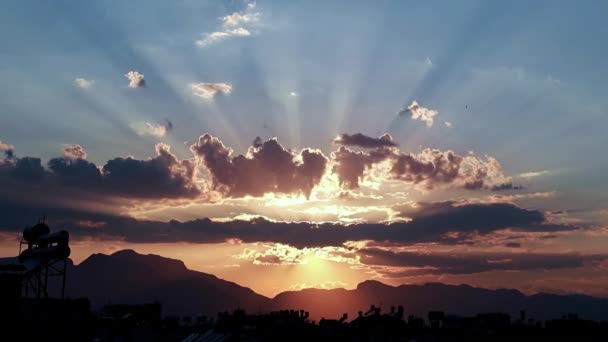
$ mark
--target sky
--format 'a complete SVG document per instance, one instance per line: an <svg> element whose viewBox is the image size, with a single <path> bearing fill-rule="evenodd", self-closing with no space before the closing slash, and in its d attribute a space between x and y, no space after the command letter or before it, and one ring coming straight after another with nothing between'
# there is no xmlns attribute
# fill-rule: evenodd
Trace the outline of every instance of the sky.
<svg viewBox="0 0 608 342"><path fill-rule="evenodd" d="M524 292L584 293L608 298L608 185L605 181L608 105L605 93L608 70L605 16L608 4L600 1L464 1L202 1L148 1L44 2L21 1L6 4L0 14L0 203L0 256L16 255L21 230L45 215L52 229L67 229L71 235L72 257L77 264L93 253L111 253L126 248L183 260L189 268L217 275L269 296L303 288L352 288L370 278L394 285L433 282L496 288L517 288Z"/></svg>

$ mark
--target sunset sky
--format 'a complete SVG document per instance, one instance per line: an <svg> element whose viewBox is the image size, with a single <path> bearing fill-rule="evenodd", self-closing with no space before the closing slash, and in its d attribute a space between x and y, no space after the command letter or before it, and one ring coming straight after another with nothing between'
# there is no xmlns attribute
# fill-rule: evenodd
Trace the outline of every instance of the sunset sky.
<svg viewBox="0 0 608 342"><path fill-rule="evenodd" d="M0 256L17 255L21 230L45 214L52 229L67 229L71 235L72 257L77 264L93 253L109 253L128 248L183 260L189 268L214 274L270 297L282 291L306 288L352 288L370 278L390 284L437 282L520 289L525 292L584 293L608 297L608 183L604 179L608 165L608 87L607 2L595 1L411 1L141 1L16 1L3 4L0 19Z"/></svg>

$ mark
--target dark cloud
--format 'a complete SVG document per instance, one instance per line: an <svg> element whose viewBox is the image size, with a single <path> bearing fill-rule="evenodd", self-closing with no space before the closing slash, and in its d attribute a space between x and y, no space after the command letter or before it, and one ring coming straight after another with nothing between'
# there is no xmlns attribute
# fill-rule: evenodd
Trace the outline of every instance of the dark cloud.
<svg viewBox="0 0 608 342"><path fill-rule="evenodd" d="M10 171L10 176L11 176L17 179L27 180L34 181L43 179L45 175L45 171L42 166L40 158L24 157L15 160L14 163L6 163L6 165Z"/></svg>
<svg viewBox="0 0 608 342"><path fill-rule="evenodd" d="M81 159L87 159L87 154L83 147L77 144L74 145L66 146L62 149L62 153L64 157L68 158Z"/></svg>
<svg viewBox="0 0 608 342"><path fill-rule="evenodd" d="M509 203L473 204L461 204L451 201L443 202L417 203L415 208L409 207L393 208L400 211L400 216L414 219L412 223L427 227L426 232L437 230L438 233L452 231L470 232L475 231L486 234L493 231L510 227L525 227L525 230L531 229L545 222L545 215L540 211L521 208Z"/></svg>
<svg viewBox="0 0 608 342"><path fill-rule="evenodd" d="M490 234L498 230L509 228L518 231L540 231L571 230L577 227L562 225L551 225L546 223L541 212L519 208L511 204L465 205L457 206L444 202L437 204L420 204L420 210L408 213L413 221L388 224L376 224L368 223L346 225L330 223L289 222L273 222L260 218L249 221L238 220L227 222L216 222L205 218L184 222L175 221L165 222L138 220L129 217L106 215L66 209L55 209L43 206L22 205L0 200L0 217L3 217L2 229L12 229L23 226L42 213L46 213L49 220L69 230L79 237L93 237L107 239L119 239L135 243L185 242L200 243L220 243L234 238L248 243L259 242L271 242L287 244L298 248L330 246L341 246L348 241L372 240L378 242L378 246L394 244L399 245L432 242L442 244L470 243L472 237Z"/></svg>
<svg viewBox="0 0 608 342"><path fill-rule="evenodd" d="M523 186L519 185L515 185L511 182L506 182L508 183L505 183L494 185L489 189L492 191L496 191L515 190L519 190L523 189Z"/></svg>
<svg viewBox="0 0 608 342"><path fill-rule="evenodd" d="M167 118L165 118L164 125L165 130L167 133L172 131L174 127L172 122Z"/></svg>
<svg viewBox="0 0 608 342"><path fill-rule="evenodd" d="M365 171L369 169L372 165L380 162L390 157L392 153L390 150L382 148L367 152L361 152L353 151L346 147L342 146L337 151L332 152L331 156L335 163L332 171L339 176L338 178L341 185L349 189L353 189L359 187L359 182L363 177Z"/></svg>
<svg viewBox="0 0 608 342"><path fill-rule="evenodd" d="M126 194L133 193L137 194L141 197L194 197L200 192L193 181L194 165L191 161L185 160L179 161L170 151L168 145L158 144L156 148L157 157L147 160L139 160L132 158L116 158L108 161L102 170L103 177L107 186L117 192Z"/></svg>
<svg viewBox="0 0 608 342"><path fill-rule="evenodd" d="M397 146L390 134L386 133L378 138L373 138L365 135L361 133L352 134L352 135L344 133L335 138L332 143L345 146L356 146L366 148L391 147Z"/></svg>
<svg viewBox="0 0 608 342"><path fill-rule="evenodd" d="M397 156L391 170L392 177L406 182L416 184L423 183L427 188L431 188L438 183L451 183L459 177L460 166L463 158L458 156L451 151L444 151L425 149L420 155L406 154L401 154Z"/></svg>
<svg viewBox="0 0 608 342"><path fill-rule="evenodd" d="M582 267L585 262L608 259L608 256L588 255L588 256L570 253L445 253L396 252L383 249L372 248L359 250L360 261L364 264L378 266L391 267L385 270L379 269L380 273L395 278L412 276L446 274L467 274L502 270L535 270Z"/></svg>
<svg viewBox="0 0 608 342"><path fill-rule="evenodd" d="M48 170L43 167L39 158L24 157L4 160L0 165L0 196L9 197L35 190L44 189L47 194L54 194L58 199L66 194L67 190L78 193L85 197L97 197L101 203L100 195L116 196L128 198L142 198L155 199L189 197L197 196L200 192L193 179L194 163L187 160L180 161L170 152L168 145L158 144L156 148L157 157L145 160L138 160L130 157L126 158L116 158L109 161L100 169L93 163L87 161L83 158L65 157L51 159L48 163Z"/></svg>
<svg viewBox="0 0 608 342"><path fill-rule="evenodd" d="M225 146L219 139L208 134L204 134L191 149L209 171L211 176L212 187L230 197L261 196L267 193L301 193L308 197L313 189L320 181L326 170L327 158L319 151L306 148L297 154L281 146L275 138L263 142L258 136L246 155L232 156L233 150Z"/></svg>

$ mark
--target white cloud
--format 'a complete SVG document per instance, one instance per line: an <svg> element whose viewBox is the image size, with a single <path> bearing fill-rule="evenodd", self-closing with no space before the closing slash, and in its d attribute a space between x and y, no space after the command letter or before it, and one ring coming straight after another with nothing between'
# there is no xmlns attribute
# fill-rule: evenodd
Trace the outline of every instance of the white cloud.
<svg viewBox="0 0 608 342"><path fill-rule="evenodd" d="M452 123L448 121L445 121L444 123L446 127L452 127Z"/></svg>
<svg viewBox="0 0 608 342"><path fill-rule="evenodd" d="M144 78L144 74L142 74L137 71L129 71L128 73L124 75L129 81L129 85L127 85L131 88L136 88L145 87L146 83Z"/></svg>
<svg viewBox="0 0 608 342"><path fill-rule="evenodd" d="M247 7L242 11L233 13L220 18L223 29L209 33L204 33L202 38L194 42L201 47L205 47L232 37L247 37L253 34L250 27L260 23L260 12L254 12L256 6L255 2L247 3Z"/></svg>
<svg viewBox="0 0 608 342"><path fill-rule="evenodd" d="M197 46L205 47L214 43L233 37L243 37L250 36L251 32L244 28L240 27L235 29L230 30L207 33L205 35L202 39L196 41Z"/></svg>
<svg viewBox="0 0 608 342"><path fill-rule="evenodd" d="M225 94L230 94L232 91L232 85L225 83L191 83L190 86L194 95L202 98L208 100L213 99L218 92Z"/></svg>
<svg viewBox="0 0 608 342"><path fill-rule="evenodd" d="M403 115L408 112L411 114L411 118L415 120L420 120L426 122L427 127L432 127L434 120L433 118L438 114L438 111L433 110L420 106L418 102L414 100L407 108L404 108L398 112L398 115Z"/></svg>
<svg viewBox="0 0 608 342"><path fill-rule="evenodd" d="M146 122L135 123L131 125L132 128L138 135L143 136L147 135L156 137L161 138L167 135L173 128L172 122L167 119L164 124L161 124Z"/></svg>
<svg viewBox="0 0 608 342"><path fill-rule="evenodd" d="M88 80L84 78L76 78L74 81L77 86L83 89L87 89L91 87L93 83L93 81L92 80Z"/></svg>
<svg viewBox="0 0 608 342"><path fill-rule="evenodd" d="M247 12L243 13L237 12L232 13L232 14L225 16L221 18L224 27L232 27L244 25L249 24L254 24L260 21L260 12Z"/></svg>
<svg viewBox="0 0 608 342"><path fill-rule="evenodd" d="M15 148L14 146L10 144L4 143L1 140L0 142L0 152L9 151L15 150L13 149Z"/></svg>
<svg viewBox="0 0 608 342"><path fill-rule="evenodd" d="M528 172L519 174L519 177L526 178L530 178L537 177L548 174L551 172L547 170L544 170L540 171Z"/></svg>

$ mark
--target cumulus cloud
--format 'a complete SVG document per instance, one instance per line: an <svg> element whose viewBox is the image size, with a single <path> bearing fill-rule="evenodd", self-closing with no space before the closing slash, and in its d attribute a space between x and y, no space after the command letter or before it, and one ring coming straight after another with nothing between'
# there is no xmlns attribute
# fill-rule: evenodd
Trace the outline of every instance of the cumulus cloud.
<svg viewBox="0 0 608 342"><path fill-rule="evenodd" d="M191 89L194 95L203 99L208 100L213 99L217 93L222 93L226 95L230 94L233 88L231 84L225 83L208 83L202 82L204 83L194 83L190 84Z"/></svg>
<svg viewBox="0 0 608 342"><path fill-rule="evenodd" d="M197 143L191 146L191 149L210 173L213 188L231 197L254 196L260 196L266 193L281 193L294 194L301 193L308 197L313 189L320 181L326 170L327 158L319 151L306 148L297 153L286 149L275 139L263 141L258 137L249 149L246 155L232 156L233 150L225 146L219 139L208 134L204 134L199 139Z"/></svg>
<svg viewBox="0 0 608 342"><path fill-rule="evenodd" d="M144 78L144 74L142 74L137 71L129 71L128 73L124 75L129 81L128 87L131 88L138 88L145 87L146 83Z"/></svg>
<svg viewBox="0 0 608 342"><path fill-rule="evenodd" d="M253 35L248 29L241 27L237 28L228 30L212 32L210 33L205 33L203 37L195 42L198 46L202 47L206 47L210 45L232 37L245 37Z"/></svg>
<svg viewBox="0 0 608 342"><path fill-rule="evenodd" d="M62 155L67 158L80 159L87 159L87 154L84 148L77 144L73 144L75 145L71 145L63 147L62 151Z"/></svg>
<svg viewBox="0 0 608 342"><path fill-rule="evenodd" d="M30 181L40 181L44 179L45 171L42 165L40 158L27 157L17 158L11 155L11 159L7 162L0 164L4 172L3 172L2 176L6 177L7 176L14 179ZM5 190L9 188L9 186L5 186Z"/></svg>
<svg viewBox="0 0 608 342"><path fill-rule="evenodd" d="M38 192L40 188L46 191L39 195L54 194L56 202L63 196L95 198L100 204L107 197L158 199L173 198L193 198L201 193L194 180L194 163L188 160L179 160L171 153L168 145L158 144L156 148L156 157L140 161L131 157L110 159L102 168L86 160L86 153L83 148L77 145L65 147L63 157L49 159L47 170L42 165L40 158L24 157L15 157L0 164L0 197L17 197L30 192Z"/></svg>
<svg viewBox="0 0 608 342"><path fill-rule="evenodd" d="M76 85L77 86L83 89L87 89L91 87L93 83L93 81L92 80L88 80L84 78L76 78L74 81Z"/></svg>
<svg viewBox="0 0 608 342"><path fill-rule="evenodd" d="M430 149L426 149L418 154L399 154L396 158L391 170L392 176L396 179L402 180L409 183L418 184L422 183L427 188L431 189L436 183L451 183L459 177L460 166L463 159L451 151L442 151Z"/></svg>
<svg viewBox="0 0 608 342"><path fill-rule="evenodd" d="M165 136L173 130L173 123L169 119L165 119L165 122L162 124L147 122L139 123L131 125L132 127L138 135L143 136L147 135L154 136L160 138Z"/></svg>
<svg viewBox="0 0 608 342"><path fill-rule="evenodd" d="M373 138L368 136L361 133L352 134L352 135L344 133L336 137L332 143L345 146L356 146L366 148L389 147L393 147L397 146L396 142L395 142L390 134L386 133L378 138Z"/></svg>
<svg viewBox="0 0 608 342"><path fill-rule="evenodd" d="M520 187L513 184L511 178L506 176L500 164L495 158L487 156L483 158L473 155L461 156L451 151L444 151L433 149L425 149L418 153L405 153L393 148L382 146L368 152L356 152L342 146L336 151L331 154L334 163L333 172L338 175L341 185L351 189L358 187L360 180L365 176L365 171L371 169L374 165L387 160L390 162L390 171L385 177L392 179L400 180L410 184L419 185L422 190L429 190L439 185L452 185L472 190L479 189L502 190L519 189ZM349 136L342 135L333 142L369 147L374 144L379 145L390 145L391 140L387 138L374 140L359 134Z"/></svg>
<svg viewBox="0 0 608 342"><path fill-rule="evenodd" d="M417 120L424 121L428 128L432 126L434 121L434 117L438 114L438 111L432 110L428 108L422 107L418 102L414 100L407 108L404 108L398 112L398 115L405 115L406 113L410 113L412 119Z"/></svg>
<svg viewBox="0 0 608 342"><path fill-rule="evenodd" d="M337 174L340 184L341 185L349 189L353 189L359 187L359 182L363 177L366 170L370 169L373 165L391 157L393 152L384 148L373 150L369 152L361 152L353 151L344 146L340 146L338 150L334 152L332 152L331 157L334 164L332 171Z"/></svg>

